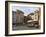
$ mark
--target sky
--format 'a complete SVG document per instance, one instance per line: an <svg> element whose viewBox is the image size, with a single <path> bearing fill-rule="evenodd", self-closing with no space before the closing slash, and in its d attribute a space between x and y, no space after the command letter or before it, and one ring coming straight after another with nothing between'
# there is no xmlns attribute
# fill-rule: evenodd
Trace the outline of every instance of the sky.
<svg viewBox="0 0 46 37"><path fill-rule="evenodd" d="M22 6L24 7L20 6L12 6L12 10L15 11L18 9L19 10L23 11L25 16L26 16L31 13L37 10L39 11L39 8L33 7L26 7Z"/></svg>

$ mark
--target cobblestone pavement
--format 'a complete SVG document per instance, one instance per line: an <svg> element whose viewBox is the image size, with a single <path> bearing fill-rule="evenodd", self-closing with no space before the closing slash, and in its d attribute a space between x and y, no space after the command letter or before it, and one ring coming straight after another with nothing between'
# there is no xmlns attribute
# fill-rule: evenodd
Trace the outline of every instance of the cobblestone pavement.
<svg viewBox="0 0 46 37"><path fill-rule="evenodd" d="M38 29L40 28L33 27L29 27L26 25L17 25L19 26L13 25L13 30L31 30Z"/></svg>

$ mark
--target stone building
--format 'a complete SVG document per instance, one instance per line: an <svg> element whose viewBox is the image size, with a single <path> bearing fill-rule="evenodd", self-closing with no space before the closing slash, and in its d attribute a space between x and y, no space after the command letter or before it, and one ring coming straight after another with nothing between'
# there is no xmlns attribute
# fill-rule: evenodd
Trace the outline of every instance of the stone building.
<svg viewBox="0 0 46 37"><path fill-rule="evenodd" d="M33 12L35 13L31 13L27 16L31 16L33 20L28 21L33 23L31 24L36 27L39 27L41 24L41 9L39 7L39 11L37 10ZM30 25L29 24L29 26L30 26Z"/></svg>
<svg viewBox="0 0 46 37"><path fill-rule="evenodd" d="M34 21L38 21L39 17L38 18L39 14L39 11L35 11L34 14Z"/></svg>
<svg viewBox="0 0 46 37"><path fill-rule="evenodd" d="M29 23L26 21L32 20L31 16L24 16L24 23Z"/></svg>
<svg viewBox="0 0 46 37"><path fill-rule="evenodd" d="M23 23L24 21L24 13L22 11L18 10L15 12L16 11L12 11L12 19L14 20L12 20L14 24L17 23Z"/></svg>
<svg viewBox="0 0 46 37"><path fill-rule="evenodd" d="M33 20L34 21L38 21L39 19L39 15L40 17L39 13L40 12L36 10L36 11L33 12L35 13L30 13L29 16L31 16Z"/></svg>

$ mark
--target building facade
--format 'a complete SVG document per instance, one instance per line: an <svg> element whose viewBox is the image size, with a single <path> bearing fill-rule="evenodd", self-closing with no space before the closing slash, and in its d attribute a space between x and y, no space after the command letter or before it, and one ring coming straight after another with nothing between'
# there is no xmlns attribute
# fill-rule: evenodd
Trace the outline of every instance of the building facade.
<svg viewBox="0 0 46 37"><path fill-rule="evenodd" d="M15 12L16 11L12 11L12 21L14 24L17 23L23 23L24 21L24 13L22 11L18 10Z"/></svg>
<svg viewBox="0 0 46 37"><path fill-rule="evenodd" d="M38 21L39 17L39 11L34 11L34 13L30 13L29 16L31 16L33 20L34 21Z"/></svg>

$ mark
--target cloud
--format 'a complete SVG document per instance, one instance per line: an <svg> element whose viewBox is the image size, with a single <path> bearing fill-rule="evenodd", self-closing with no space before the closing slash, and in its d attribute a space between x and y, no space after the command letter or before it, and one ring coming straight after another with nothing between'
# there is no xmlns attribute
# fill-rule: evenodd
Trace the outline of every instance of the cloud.
<svg viewBox="0 0 46 37"><path fill-rule="evenodd" d="M12 9L13 11L17 11L15 10L18 9L24 12L25 17L26 16L30 13L34 12L35 11L40 9L36 7L27 7L17 6L13 6Z"/></svg>

